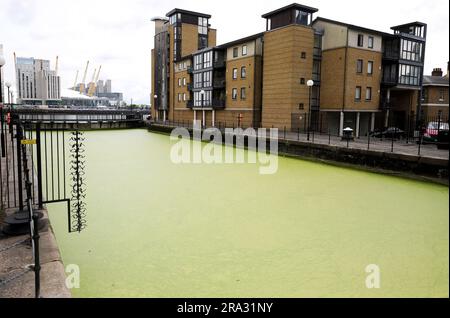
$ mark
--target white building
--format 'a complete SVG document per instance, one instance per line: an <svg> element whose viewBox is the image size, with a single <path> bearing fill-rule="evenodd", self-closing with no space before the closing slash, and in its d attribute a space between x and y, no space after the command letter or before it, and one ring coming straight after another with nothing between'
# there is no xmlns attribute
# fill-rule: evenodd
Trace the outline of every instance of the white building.
<svg viewBox="0 0 450 318"><path fill-rule="evenodd" d="M50 61L31 58L24 58L18 57L16 60L16 70L17 100L18 103L32 105L54 105L61 101L60 77L57 75L55 70L50 70Z"/></svg>

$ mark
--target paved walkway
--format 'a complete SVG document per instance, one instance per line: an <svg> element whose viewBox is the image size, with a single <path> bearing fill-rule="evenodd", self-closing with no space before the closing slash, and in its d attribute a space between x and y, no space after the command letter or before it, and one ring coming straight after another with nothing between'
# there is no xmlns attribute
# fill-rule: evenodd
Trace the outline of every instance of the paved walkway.
<svg viewBox="0 0 450 318"><path fill-rule="evenodd" d="M376 151L386 153L393 153L407 155L415 157L423 157L449 160L449 150L439 150L435 144L424 144L418 145L417 140L408 139L398 140L385 139L375 138L361 137L349 142L343 141L341 137L335 136L331 136L326 134L310 133L308 142L308 134L304 133L288 132L285 135L284 129L278 129L278 136L280 140L285 140L307 142L312 144L329 145L344 148L348 148ZM162 123L157 123L157 125L162 125L175 128L180 127L179 123L171 123L173 122L164 124ZM192 128L192 126L185 125L186 128ZM221 127L221 131L223 131L223 127Z"/></svg>
<svg viewBox="0 0 450 318"><path fill-rule="evenodd" d="M0 228L0 294L0 298L12 298L18 297L23 298L34 297L34 282L35 276L32 270L4 285L2 285L1 281L12 278L26 271L27 267L33 263L31 244L29 240L5 251L4 249L29 238L29 234L20 236L8 237L2 233ZM40 274L41 278L41 297L45 298L62 297L71 297L71 292L65 287L65 271L53 231L52 231L46 210L43 210L44 217L39 221L46 225L40 232L40 252L41 270ZM9 189L10 205L14 195L13 191L14 185L13 176L13 166L17 174L17 167L13 165L12 156L8 156L9 180L9 188L6 187L6 162L7 158L0 158L2 182L3 196L0 201L0 227L1 229L3 220L8 215L14 213L17 209L2 209L5 205L8 196L7 189ZM10 137L7 143L8 150L11 155L12 147Z"/></svg>

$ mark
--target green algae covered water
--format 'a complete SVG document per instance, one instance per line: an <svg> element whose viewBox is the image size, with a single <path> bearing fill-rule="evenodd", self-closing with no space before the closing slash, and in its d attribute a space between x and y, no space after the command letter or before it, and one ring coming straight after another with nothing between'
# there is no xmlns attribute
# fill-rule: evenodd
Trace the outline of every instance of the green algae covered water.
<svg viewBox="0 0 450 318"><path fill-rule="evenodd" d="M71 290L74 297L449 297L449 207L447 187L293 159L279 157L278 173L271 175L260 175L256 164L190 165L175 165L169 159L172 143L168 136L150 133L144 130L86 132L88 228L80 234L68 234L65 205L49 205L50 216L65 265L76 264L80 267L80 288ZM379 269L380 289L368 289L366 267L374 263Z"/></svg>

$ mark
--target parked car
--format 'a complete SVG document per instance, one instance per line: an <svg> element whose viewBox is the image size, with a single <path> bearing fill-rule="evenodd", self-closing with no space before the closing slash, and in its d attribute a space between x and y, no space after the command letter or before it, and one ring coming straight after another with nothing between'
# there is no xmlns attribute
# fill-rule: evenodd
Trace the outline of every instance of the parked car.
<svg viewBox="0 0 450 318"><path fill-rule="evenodd" d="M399 128L397 127L389 127L383 131L377 130L379 131L376 130L371 133L371 137L380 138L385 138L392 139L392 138L396 139L400 139L404 138L405 134L405 132Z"/></svg>
<svg viewBox="0 0 450 318"><path fill-rule="evenodd" d="M449 124L444 122L443 122L439 124L439 122L430 122L427 127L423 133L423 141L426 142L438 142L438 135L440 131L448 131L449 129Z"/></svg>

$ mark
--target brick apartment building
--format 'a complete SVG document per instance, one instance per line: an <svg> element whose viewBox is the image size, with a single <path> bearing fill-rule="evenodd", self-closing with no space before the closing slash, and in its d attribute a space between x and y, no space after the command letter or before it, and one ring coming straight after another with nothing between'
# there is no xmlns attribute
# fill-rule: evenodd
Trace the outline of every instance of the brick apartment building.
<svg viewBox="0 0 450 318"><path fill-rule="evenodd" d="M325 122L331 132L342 134L343 127L352 127L358 135L366 134L368 130L393 124L401 128L407 125L407 118L420 108L427 25L418 21L393 27L391 34L319 17L312 19L318 9L298 4L293 4L262 15L266 21L266 31L220 45L216 45L216 30L210 27L210 15L175 8L167 14L167 18L155 18L155 38L152 53L152 116L158 120L184 121L201 120L204 126L214 126L220 123L228 126L279 127L295 130L307 125L314 128Z"/></svg>
<svg viewBox="0 0 450 318"><path fill-rule="evenodd" d="M424 117L429 118L436 118L440 117L448 120L449 110L449 77L448 66L447 68L447 73L444 77L441 68L435 68L430 76L424 76L423 82L422 105L422 109Z"/></svg>

